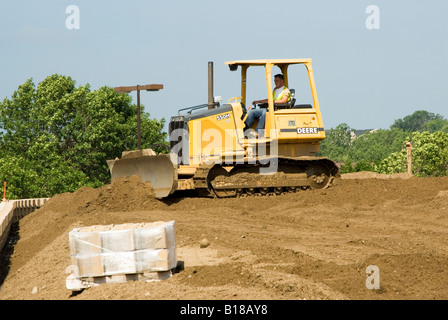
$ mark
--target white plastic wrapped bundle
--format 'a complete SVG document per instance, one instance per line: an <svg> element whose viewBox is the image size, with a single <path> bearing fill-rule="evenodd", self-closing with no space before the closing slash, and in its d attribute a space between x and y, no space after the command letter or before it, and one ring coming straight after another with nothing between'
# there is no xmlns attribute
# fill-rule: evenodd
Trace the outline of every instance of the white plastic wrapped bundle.
<svg viewBox="0 0 448 320"><path fill-rule="evenodd" d="M161 271L168 271L176 267L176 249L174 225L174 221L164 222L160 222L83 227L72 230L69 234L70 251L72 264L78 267L79 278L106 276L120 274L128 274Z"/></svg>

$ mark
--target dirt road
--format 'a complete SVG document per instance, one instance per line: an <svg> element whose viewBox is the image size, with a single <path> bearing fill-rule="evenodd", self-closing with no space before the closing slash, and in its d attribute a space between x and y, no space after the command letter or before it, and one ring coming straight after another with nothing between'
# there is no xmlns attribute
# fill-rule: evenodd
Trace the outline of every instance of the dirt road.
<svg viewBox="0 0 448 320"><path fill-rule="evenodd" d="M8 265L3 264L3 270L7 275L0 290L0 299L444 299L448 298L448 178L410 178L382 176L371 173L345 175L330 189L298 192L279 196L218 199L173 197L164 201L155 200L150 188L135 178L128 178L98 189L82 188L75 192L55 196L40 209L21 220L16 234L19 238L15 244ZM185 269L165 281L148 283L132 282L121 284L105 284L74 295L65 288L66 268L70 265L68 234L73 228L91 225L159 221L176 220L177 260L184 261ZM380 290L366 288L366 269L370 264L379 267ZM200 243L205 237L211 245L201 249Z"/></svg>

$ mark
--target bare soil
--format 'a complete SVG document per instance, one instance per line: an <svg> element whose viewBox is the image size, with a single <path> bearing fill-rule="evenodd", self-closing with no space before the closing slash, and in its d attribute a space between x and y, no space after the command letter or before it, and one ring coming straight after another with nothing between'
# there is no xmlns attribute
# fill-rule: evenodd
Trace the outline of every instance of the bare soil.
<svg viewBox="0 0 448 320"><path fill-rule="evenodd" d="M122 179L98 189L84 187L73 193L60 194L52 198L40 209L22 219L15 234L18 239L14 245L8 264L2 261L3 273L8 273L0 289L0 299L193 299L427 299L448 299L448 177L434 178L420 178L403 175L388 176L365 172L341 176L330 189L305 191L277 196L218 199L192 197L184 194L176 194L163 201L155 199L151 187L136 177ZM167 280L147 283L135 281L119 284L105 284L74 294L65 288L66 269L70 264L68 234L73 228L93 225L149 222L176 220L177 257L186 267ZM380 290L371 290L366 287L366 268L370 265L378 266L380 273Z"/></svg>

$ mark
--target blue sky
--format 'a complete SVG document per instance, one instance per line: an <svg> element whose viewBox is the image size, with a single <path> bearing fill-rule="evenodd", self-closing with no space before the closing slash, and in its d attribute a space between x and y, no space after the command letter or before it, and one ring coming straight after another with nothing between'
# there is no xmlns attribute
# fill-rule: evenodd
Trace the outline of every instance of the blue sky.
<svg viewBox="0 0 448 320"><path fill-rule="evenodd" d="M448 0L411 1L396 0L392 1L374 0L315 1L285 0L281 2L258 0L198 1L145 1L141 0L119 1L49 0L35 1L25 0L11 1L1 0L0 5L0 100L11 96L18 86L30 78L37 84L48 76L55 73L71 76L78 85L90 84L93 91L105 85L113 86L160 83L165 86L161 92L141 92L141 102L152 117L169 119L178 109L207 102L207 62L214 61L214 93L225 101L239 95L239 72L230 72L224 62L232 60L276 58L311 58L324 125L329 128L345 122L355 129L389 128L393 121L419 110L425 110L448 117ZM251 76L247 101L266 98L266 91L263 70L256 70ZM66 27L68 5L76 5L80 11L80 28L71 30ZM370 15L365 9L373 4L379 9L380 29L367 29L366 21ZM300 94L299 82L290 85Z"/></svg>

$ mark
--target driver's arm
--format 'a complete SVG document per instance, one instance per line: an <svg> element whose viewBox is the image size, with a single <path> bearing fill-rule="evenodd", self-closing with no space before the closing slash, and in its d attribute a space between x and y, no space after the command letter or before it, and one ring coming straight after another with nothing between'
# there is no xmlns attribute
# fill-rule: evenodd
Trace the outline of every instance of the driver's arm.
<svg viewBox="0 0 448 320"><path fill-rule="evenodd" d="M268 103L268 99L263 99L265 100L254 100L252 103L252 105L266 103Z"/></svg>

